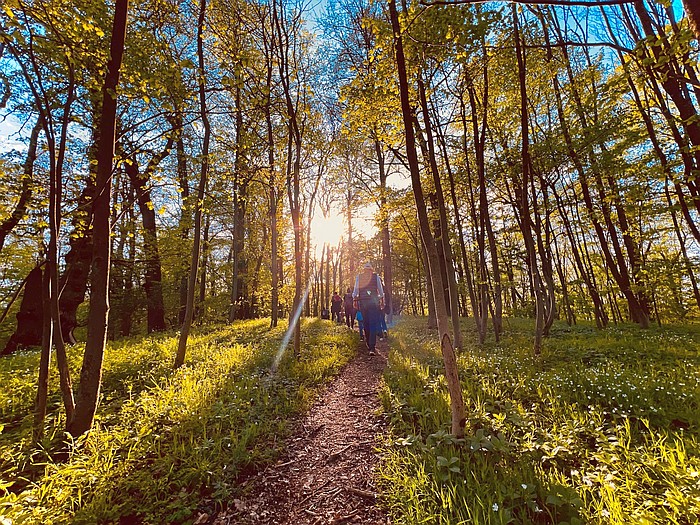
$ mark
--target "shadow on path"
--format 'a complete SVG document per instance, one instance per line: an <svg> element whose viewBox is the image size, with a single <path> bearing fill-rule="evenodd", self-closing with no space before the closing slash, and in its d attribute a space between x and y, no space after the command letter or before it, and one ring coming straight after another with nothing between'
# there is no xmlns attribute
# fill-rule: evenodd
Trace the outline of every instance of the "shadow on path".
<svg viewBox="0 0 700 525"><path fill-rule="evenodd" d="M357 355L328 387L306 415L302 417L287 442L287 452L277 463L253 475L244 482L244 496L229 502L229 509L206 522L216 525L232 524L259 525L318 525L347 523L364 524L386 524L391 523L376 503L375 471L379 456L374 451L378 437L384 430L384 425L377 413L380 406L378 391L382 372L387 363L388 345L383 341L378 341L376 356L368 356L364 343L360 343Z"/></svg>

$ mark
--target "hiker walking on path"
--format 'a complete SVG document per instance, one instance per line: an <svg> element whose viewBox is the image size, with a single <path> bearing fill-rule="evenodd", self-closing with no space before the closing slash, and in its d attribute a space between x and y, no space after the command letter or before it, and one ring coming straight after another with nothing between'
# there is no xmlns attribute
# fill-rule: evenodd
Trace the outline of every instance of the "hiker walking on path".
<svg viewBox="0 0 700 525"><path fill-rule="evenodd" d="M331 300L331 319L339 324L342 323L341 317L341 313L343 300L341 296L339 295L337 291L334 291Z"/></svg>
<svg viewBox="0 0 700 525"><path fill-rule="evenodd" d="M348 286L347 292L343 297L343 304L345 317L345 321L346 325L352 329L354 329L355 318L355 314L354 301L352 293L352 289Z"/></svg>
<svg viewBox="0 0 700 525"><path fill-rule="evenodd" d="M373 270L372 264L368 262L364 265L362 273L356 277L354 290L352 295L356 301L363 318L364 325L365 339L368 349L370 355L374 355L375 351L377 334L380 330L381 322L381 311L383 307L384 292L382 282L380 278Z"/></svg>

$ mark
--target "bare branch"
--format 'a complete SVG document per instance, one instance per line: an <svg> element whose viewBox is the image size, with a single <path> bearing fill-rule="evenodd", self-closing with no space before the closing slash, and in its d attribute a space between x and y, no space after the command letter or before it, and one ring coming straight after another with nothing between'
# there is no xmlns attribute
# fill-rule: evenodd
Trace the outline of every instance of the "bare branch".
<svg viewBox="0 0 700 525"><path fill-rule="evenodd" d="M635 0L502 0L505 2L518 4L541 5L568 6L598 7L603 6L618 5L634 3ZM479 3L491 2L494 0L437 0L429 1L421 0L420 4L424 6L447 5L480 4Z"/></svg>
<svg viewBox="0 0 700 525"><path fill-rule="evenodd" d="M567 41L565 42L552 43L548 46L552 48L571 47L607 47L629 54L633 54L635 50L607 42L579 42ZM547 48L547 45L530 44L523 46L527 49L532 49Z"/></svg>

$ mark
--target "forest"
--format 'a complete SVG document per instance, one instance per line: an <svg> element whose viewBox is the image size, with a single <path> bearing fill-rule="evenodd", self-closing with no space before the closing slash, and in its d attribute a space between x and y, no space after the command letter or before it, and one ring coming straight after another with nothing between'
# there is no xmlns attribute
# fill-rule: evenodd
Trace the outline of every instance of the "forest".
<svg viewBox="0 0 700 525"><path fill-rule="evenodd" d="M562 523L699 523L700 503L700 6L695 0L400 0L2 0L0 21L0 524L41 523ZM312 413L354 365L379 382L372 392L354 390L349 403L362 403L383 429L372 438L373 478L353 491L361 502L332 514L306 507L303 519L245 512L248 481L274 464L286 466L298 418ZM372 362L358 331L321 318L333 294L349 292L366 262L382 277L388 334Z"/></svg>

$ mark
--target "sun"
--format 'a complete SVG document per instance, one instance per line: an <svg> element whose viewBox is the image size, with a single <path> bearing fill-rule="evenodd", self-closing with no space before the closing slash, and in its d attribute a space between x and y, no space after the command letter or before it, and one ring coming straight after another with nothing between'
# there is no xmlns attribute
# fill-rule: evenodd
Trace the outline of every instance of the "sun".
<svg viewBox="0 0 700 525"><path fill-rule="evenodd" d="M311 245L316 251L319 256L325 244L332 246L337 246L342 238L346 233L347 230L343 216L331 214L325 218L322 214L316 214L313 218L311 224Z"/></svg>

